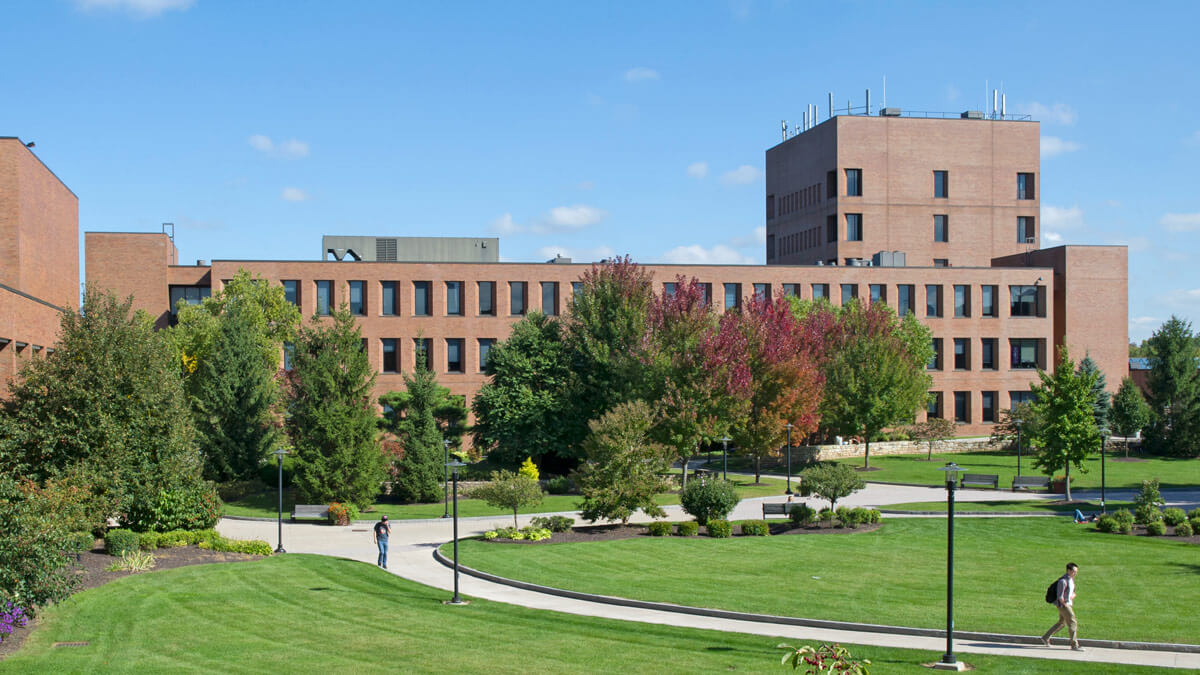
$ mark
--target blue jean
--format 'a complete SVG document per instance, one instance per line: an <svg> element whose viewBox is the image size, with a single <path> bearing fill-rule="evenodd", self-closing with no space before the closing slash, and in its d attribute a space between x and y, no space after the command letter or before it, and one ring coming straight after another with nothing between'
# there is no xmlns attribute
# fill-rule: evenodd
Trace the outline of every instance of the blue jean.
<svg viewBox="0 0 1200 675"><path fill-rule="evenodd" d="M386 568L387 563L388 543L388 538L380 538L377 540L379 552L377 565Z"/></svg>

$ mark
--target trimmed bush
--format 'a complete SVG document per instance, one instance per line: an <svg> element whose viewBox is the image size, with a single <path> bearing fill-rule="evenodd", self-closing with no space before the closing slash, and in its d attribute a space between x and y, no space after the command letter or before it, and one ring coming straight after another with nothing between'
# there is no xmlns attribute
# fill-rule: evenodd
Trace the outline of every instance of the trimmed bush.
<svg viewBox="0 0 1200 675"><path fill-rule="evenodd" d="M1146 527L1147 534L1151 536L1160 536L1165 535L1166 527L1162 520L1157 520L1147 524Z"/></svg>
<svg viewBox="0 0 1200 675"><path fill-rule="evenodd" d="M130 553L139 550L139 536L136 532L126 529L115 529L107 532L105 538L105 550L109 555L118 557L126 553Z"/></svg>
<svg viewBox="0 0 1200 675"><path fill-rule="evenodd" d="M699 524L695 521L683 521L676 524L676 536L696 536L699 531Z"/></svg>
<svg viewBox="0 0 1200 675"><path fill-rule="evenodd" d="M545 488L548 493L554 495L564 495L570 493L574 486L572 480L565 476L557 476L545 481Z"/></svg>
<svg viewBox="0 0 1200 675"><path fill-rule="evenodd" d="M1200 508L1196 508L1189 512L1188 516L1189 520L1195 520L1200 519Z"/></svg>
<svg viewBox="0 0 1200 675"><path fill-rule="evenodd" d="M1127 509L1122 508L1112 513L1112 517L1117 520L1119 525L1125 524L1132 525L1134 522L1134 515Z"/></svg>
<svg viewBox="0 0 1200 675"><path fill-rule="evenodd" d="M857 528L859 524L858 515L853 509L845 507L838 507L835 511L836 519L840 527L847 528Z"/></svg>
<svg viewBox="0 0 1200 675"><path fill-rule="evenodd" d="M204 529L214 527L220 516L221 504L213 485L208 483L198 483L192 486L159 491L156 495L135 501L121 519L127 527L137 532Z"/></svg>
<svg viewBox="0 0 1200 675"><path fill-rule="evenodd" d="M1200 517L1194 517L1189 519L1189 523L1194 531L1200 531Z"/></svg>
<svg viewBox="0 0 1200 675"><path fill-rule="evenodd" d="M820 510L817 515L817 521L832 521L834 512L830 508L826 507Z"/></svg>
<svg viewBox="0 0 1200 675"><path fill-rule="evenodd" d="M161 534L156 532L144 532L139 535L139 548L143 551L151 551L159 548L159 543Z"/></svg>
<svg viewBox="0 0 1200 675"><path fill-rule="evenodd" d="M1137 524L1147 525L1162 521L1163 515L1157 506L1150 504L1141 504L1136 507L1134 516Z"/></svg>
<svg viewBox="0 0 1200 675"><path fill-rule="evenodd" d="M1185 521L1175 526L1175 536L1188 537L1193 536L1194 529L1189 521Z"/></svg>
<svg viewBox="0 0 1200 675"><path fill-rule="evenodd" d="M769 536L770 532L768 522L761 520L749 521L741 523L741 534L748 536Z"/></svg>
<svg viewBox="0 0 1200 675"><path fill-rule="evenodd" d="M792 524L795 527L804 527L810 525L816 517L816 511L811 507L803 503L795 503L788 514Z"/></svg>
<svg viewBox="0 0 1200 675"><path fill-rule="evenodd" d="M229 552L263 556L272 556L273 550L268 542L261 540L233 540L217 536L210 539L199 542L198 547L219 552Z"/></svg>
<svg viewBox="0 0 1200 675"><path fill-rule="evenodd" d="M1097 520L1096 525L1096 529L1101 532L1108 533L1113 533L1117 531L1119 526L1118 520L1111 515L1104 515Z"/></svg>
<svg viewBox="0 0 1200 675"><path fill-rule="evenodd" d="M570 531L575 523L575 519L565 516L551 516L549 517L535 517L531 519L531 525L536 528L542 528L558 533Z"/></svg>
<svg viewBox="0 0 1200 675"><path fill-rule="evenodd" d="M710 519L706 525L706 531L709 536L715 538L727 538L731 536L732 532L732 525L727 520L719 519Z"/></svg>
<svg viewBox="0 0 1200 675"><path fill-rule="evenodd" d="M528 526L521 529L522 539L530 541L539 541L549 539L552 537L552 533L550 529Z"/></svg>
<svg viewBox="0 0 1200 675"><path fill-rule="evenodd" d="M722 520L728 517L740 500L736 489L732 483L722 480L711 480L706 482L696 481L689 481L687 487L681 492L680 497L681 504L684 511L695 518L698 523L706 523L710 520Z"/></svg>
<svg viewBox="0 0 1200 675"><path fill-rule="evenodd" d="M867 522L871 524L877 524L881 522L882 518L882 512L878 509L866 509L868 516Z"/></svg>
<svg viewBox="0 0 1200 675"><path fill-rule="evenodd" d="M1131 534L1133 526L1132 523L1122 521L1118 521L1118 532L1121 534Z"/></svg>
<svg viewBox="0 0 1200 675"><path fill-rule="evenodd" d="M667 521L652 521L647 527L650 536L662 537L667 536L672 532L673 524Z"/></svg>
<svg viewBox="0 0 1200 675"><path fill-rule="evenodd" d="M1187 520L1187 516L1183 509L1173 507L1169 508L1163 509L1162 514L1163 521L1168 525L1173 526L1177 526Z"/></svg>

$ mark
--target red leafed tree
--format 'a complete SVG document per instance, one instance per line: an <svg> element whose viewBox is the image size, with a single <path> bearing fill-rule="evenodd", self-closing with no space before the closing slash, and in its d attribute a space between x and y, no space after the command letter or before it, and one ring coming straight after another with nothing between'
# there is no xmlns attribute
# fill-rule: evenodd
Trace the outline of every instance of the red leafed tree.
<svg viewBox="0 0 1200 675"><path fill-rule="evenodd" d="M827 326L819 321L803 322L795 316L788 301L777 293L774 301L757 295L745 302L741 311L727 311L720 320L718 329L703 345L704 358L726 393L736 404L731 407L731 437L742 450L755 458L756 483L760 477L761 457L779 449L785 439L787 422L793 424L793 434L802 437L816 430L820 421L819 408L822 396L823 378L819 364L821 346Z"/></svg>

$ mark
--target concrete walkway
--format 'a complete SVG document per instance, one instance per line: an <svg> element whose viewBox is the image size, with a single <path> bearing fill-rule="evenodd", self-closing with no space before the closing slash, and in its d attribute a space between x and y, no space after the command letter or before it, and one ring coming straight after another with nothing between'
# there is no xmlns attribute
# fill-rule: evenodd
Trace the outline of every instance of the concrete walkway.
<svg viewBox="0 0 1200 675"><path fill-rule="evenodd" d="M927 650L932 662L944 651L945 639L874 632L824 629L708 617L657 610L633 608L548 595L461 575L460 588L463 595L534 608L582 615L677 626L737 632L806 641L828 641ZM452 591L453 573L434 559L432 551L452 538L452 522L448 519L393 521L389 563L390 572L425 585ZM1077 653L1060 646L1051 648L955 639L955 652L1045 658L1083 662L1103 662L1200 669L1200 654L1191 654L1142 650L1092 648ZM370 524L360 521L349 527L283 523L283 545L288 552L335 556L374 564L377 554L371 540ZM944 500L945 489L873 484L843 502L848 506L879 506L891 503ZM240 539L261 539L275 543L277 526L274 521L222 519L217 528L225 536ZM464 538L513 523L510 516L490 516L459 519L459 534ZM761 517L761 502L786 500L781 496L742 501L730 519L753 519ZM982 501L1014 498L1012 493L984 490L961 490L956 494L961 501ZM665 508L672 520L685 517L678 505ZM1187 494L1178 504L1200 502L1200 491ZM522 516L519 520L525 526L532 516ZM819 507L820 501L809 499L808 503ZM1047 624L1054 618L1047 612Z"/></svg>

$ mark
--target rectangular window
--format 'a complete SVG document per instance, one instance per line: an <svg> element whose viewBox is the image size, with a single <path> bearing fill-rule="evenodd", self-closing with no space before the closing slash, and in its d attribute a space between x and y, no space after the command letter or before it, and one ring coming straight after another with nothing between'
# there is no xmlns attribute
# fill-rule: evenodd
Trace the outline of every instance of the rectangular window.
<svg viewBox="0 0 1200 675"><path fill-rule="evenodd" d="M365 281L349 281L349 300L350 314L358 316L362 316L366 313L365 290Z"/></svg>
<svg viewBox="0 0 1200 675"><path fill-rule="evenodd" d="M886 285L880 284L870 284L870 300L872 304L879 303L887 303Z"/></svg>
<svg viewBox="0 0 1200 675"><path fill-rule="evenodd" d="M966 285L954 285L954 316L958 318L963 318L970 317L970 286Z"/></svg>
<svg viewBox="0 0 1200 675"><path fill-rule="evenodd" d="M397 301L399 296L396 292L396 281L383 281L381 284L381 314L384 316L393 316L397 314L399 309Z"/></svg>
<svg viewBox="0 0 1200 675"><path fill-rule="evenodd" d="M981 288L981 315L985 317L998 317L998 306L996 301L997 293L997 286L991 285L983 285Z"/></svg>
<svg viewBox="0 0 1200 675"><path fill-rule="evenodd" d="M769 220L775 218L775 195L771 194L766 196L766 218Z"/></svg>
<svg viewBox="0 0 1200 675"><path fill-rule="evenodd" d="M514 316L523 316L526 312L527 286L526 282L520 281L509 282L510 288L510 314Z"/></svg>
<svg viewBox="0 0 1200 675"><path fill-rule="evenodd" d="M954 338L954 366L955 370L970 370L969 338Z"/></svg>
<svg viewBox="0 0 1200 675"><path fill-rule="evenodd" d="M285 301L299 307L300 303L299 290L300 288L299 281L295 280L285 280L282 282L285 292Z"/></svg>
<svg viewBox="0 0 1200 675"><path fill-rule="evenodd" d="M948 242L948 215L934 215L934 242Z"/></svg>
<svg viewBox="0 0 1200 675"><path fill-rule="evenodd" d="M862 169L845 169L846 181L846 196L862 196Z"/></svg>
<svg viewBox="0 0 1200 675"><path fill-rule="evenodd" d="M943 338L932 338L931 341L933 352L927 365L927 370L941 370L943 363Z"/></svg>
<svg viewBox="0 0 1200 675"><path fill-rule="evenodd" d="M385 338L381 340L383 357L382 366L382 372L387 373L394 373L399 372L398 349L397 339L393 338Z"/></svg>
<svg viewBox="0 0 1200 675"><path fill-rule="evenodd" d="M929 396L927 406L927 417L931 419L943 418L943 396L942 392L929 392Z"/></svg>
<svg viewBox="0 0 1200 675"><path fill-rule="evenodd" d="M572 284L572 288L573 296L577 296L582 293L583 289L583 282L579 281L573 281Z"/></svg>
<svg viewBox="0 0 1200 675"><path fill-rule="evenodd" d="M826 199L835 199L837 196L837 171L828 171L826 178Z"/></svg>
<svg viewBox="0 0 1200 675"><path fill-rule="evenodd" d="M1041 359L1040 339L1032 338L1014 338L1009 340L1011 353L1010 364L1010 369L1035 369L1040 367Z"/></svg>
<svg viewBox="0 0 1200 675"><path fill-rule="evenodd" d="M332 281L326 280L316 281L317 314L323 316L327 316L331 314L332 296Z"/></svg>
<svg viewBox="0 0 1200 675"><path fill-rule="evenodd" d="M445 281L446 293L446 313L450 316L459 316L463 315L463 282L459 281Z"/></svg>
<svg viewBox="0 0 1200 675"><path fill-rule="evenodd" d="M944 258L934 258L933 261L933 267L949 267L949 260Z"/></svg>
<svg viewBox="0 0 1200 675"><path fill-rule="evenodd" d="M846 214L846 221L847 241L863 241L863 227L861 214Z"/></svg>
<svg viewBox="0 0 1200 675"><path fill-rule="evenodd" d="M926 285L926 317L938 318L942 317L941 285Z"/></svg>
<svg viewBox="0 0 1200 675"><path fill-rule="evenodd" d="M1033 244L1036 240L1035 222L1034 217L1024 216L1017 217L1017 237L1019 243Z"/></svg>
<svg viewBox="0 0 1200 675"><path fill-rule="evenodd" d="M934 171L934 198L948 198L948 171Z"/></svg>
<svg viewBox="0 0 1200 675"><path fill-rule="evenodd" d="M447 372L452 373L461 373L465 372L464 355L464 339L447 338L446 342L447 362Z"/></svg>
<svg viewBox="0 0 1200 675"><path fill-rule="evenodd" d="M740 308L741 300L741 284L737 283L724 283L724 308L727 310Z"/></svg>
<svg viewBox="0 0 1200 675"><path fill-rule="evenodd" d="M970 396L970 392L960 391L954 392L955 406L955 421L965 423L970 422L969 408Z"/></svg>
<svg viewBox="0 0 1200 675"><path fill-rule="evenodd" d="M1017 199L1022 200L1031 200L1035 199L1034 173L1017 173Z"/></svg>
<svg viewBox="0 0 1200 675"><path fill-rule="evenodd" d="M770 233L767 237L766 247L767 249L766 253L768 259L776 259L775 244L775 235Z"/></svg>
<svg viewBox="0 0 1200 675"><path fill-rule="evenodd" d="M915 285L910 285L902 284L898 286L898 295L897 310L899 317L903 318L906 315L915 313Z"/></svg>
<svg viewBox="0 0 1200 675"><path fill-rule="evenodd" d="M487 316L495 316L496 312L496 301L495 282L491 281L478 281L479 314Z"/></svg>
<svg viewBox="0 0 1200 675"><path fill-rule="evenodd" d="M756 297L763 300L770 301L771 299L771 288L770 284L762 283L753 284L755 298Z"/></svg>
<svg viewBox="0 0 1200 675"><path fill-rule="evenodd" d="M414 345L415 349L414 360L414 364L424 363L425 369L432 372L434 364L433 357L433 340L430 338L414 338Z"/></svg>
<svg viewBox="0 0 1200 675"><path fill-rule="evenodd" d="M798 284L790 283L786 283L782 285L782 289L785 296L792 296L799 297L800 293L800 289Z"/></svg>
<svg viewBox="0 0 1200 675"><path fill-rule="evenodd" d="M710 283L702 283L700 284L702 292L704 306L711 307L713 303L712 284Z"/></svg>
<svg viewBox="0 0 1200 675"><path fill-rule="evenodd" d="M1025 390L1027 391L1010 391L1010 409L1014 408L1018 405L1024 403L1028 404L1034 402L1034 396L1031 391Z"/></svg>
<svg viewBox="0 0 1200 675"><path fill-rule="evenodd" d="M993 391L985 391L981 393L981 421L987 423L996 423L996 403L997 393Z"/></svg>
<svg viewBox="0 0 1200 675"><path fill-rule="evenodd" d="M676 293L676 282L664 282L663 287L663 297L674 297Z"/></svg>
<svg viewBox="0 0 1200 675"><path fill-rule="evenodd" d="M826 219L827 239L827 243L833 243L837 241L838 237L836 215L828 215Z"/></svg>
<svg viewBox="0 0 1200 675"><path fill-rule="evenodd" d="M414 316L427 316L431 315L432 304L431 289L431 282L427 281L414 281Z"/></svg>
<svg viewBox="0 0 1200 675"><path fill-rule="evenodd" d="M283 369L290 372L293 368L295 353L295 344L286 341L283 345Z"/></svg>
<svg viewBox="0 0 1200 675"><path fill-rule="evenodd" d="M813 300L824 299L829 300L829 284L812 284L812 296Z"/></svg>
<svg viewBox="0 0 1200 675"><path fill-rule="evenodd" d="M981 368L985 370L998 370L998 362L997 358L998 342L998 338L981 338Z"/></svg>
<svg viewBox="0 0 1200 675"><path fill-rule="evenodd" d="M559 286L558 282L541 282L541 299L542 313L547 316L557 316L559 312Z"/></svg>
<svg viewBox="0 0 1200 675"><path fill-rule="evenodd" d="M1023 316L1028 317L1037 316L1041 316L1038 305L1038 288L1035 284L1031 286L1010 286L1010 316Z"/></svg>
<svg viewBox="0 0 1200 675"><path fill-rule="evenodd" d="M487 368L488 358L496 342L496 339L484 338L478 339L479 357L479 366L480 372L484 372Z"/></svg>
<svg viewBox="0 0 1200 675"><path fill-rule="evenodd" d="M190 305L198 305L202 303L203 299L211 297L211 287L205 286L175 286L173 285L169 287L169 293L172 317L176 316L178 309L177 304L182 301Z"/></svg>
<svg viewBox="0 0 1200 675"><path fill-rule="evenodd" d="M857 284L841 284L841 304L846 305L852 300L858 298L858 288Z"/></svg>

